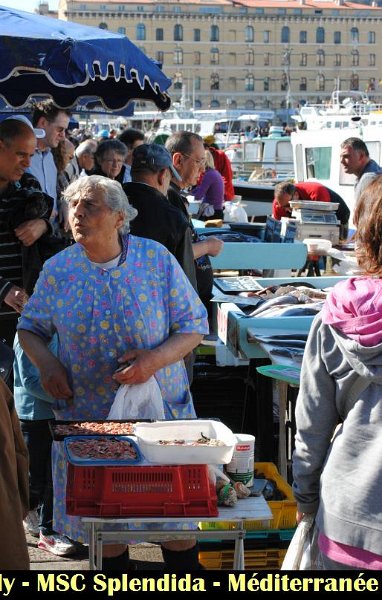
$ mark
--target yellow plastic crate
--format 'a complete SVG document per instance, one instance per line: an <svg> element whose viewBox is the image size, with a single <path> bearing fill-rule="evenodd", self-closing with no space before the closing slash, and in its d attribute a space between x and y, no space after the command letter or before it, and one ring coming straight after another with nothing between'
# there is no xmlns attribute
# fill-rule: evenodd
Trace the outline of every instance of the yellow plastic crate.
<svg viewBox="0 0 382 600"><path fill-rule="evenodd" d="M291 486L285 481L279 473L275 464L270 462L260 462L255 464L255 471L263 474L266 479L271 479L276 483L277 487L286 497L284 500L274 501L269 501L268 504L272 512L273 518L265 521L250 520L246 520L245 525L245 529L249 531L254 530L283 529L290 529L296 526L296 514L297 506L293 494ZM205 530L234 529L236 525L234 522L199 522L200 529ZM245 503L245 499L239 501Z"/></svg>
<svg viewBox="0 0 382 600"><path fill-rule="evenodd" d="M287 549L249 549L244 551L246 569L267 570L279 570L281 566ZM233 566L234 550L223 550L221 551L203 551L199 552L199 562L207 569L232 570Z"/></svg>

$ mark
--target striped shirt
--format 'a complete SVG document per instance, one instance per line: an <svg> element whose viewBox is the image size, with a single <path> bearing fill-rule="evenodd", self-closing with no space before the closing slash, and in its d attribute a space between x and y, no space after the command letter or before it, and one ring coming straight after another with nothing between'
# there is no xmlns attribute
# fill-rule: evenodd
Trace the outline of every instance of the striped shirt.
<svg viewBox="0 0 382 600"><path fill-rule="evenodd" d="M3 302L5 297L13 285L22 286L22 273L21 244L8 224L9 215L13 207L12 197L14 193L22 189L36 189L40 190L41 188L36 178L26 172L19 181L10 184L0 196L0 319L6 318L8 314L13 316L16 312Z"/></svg>

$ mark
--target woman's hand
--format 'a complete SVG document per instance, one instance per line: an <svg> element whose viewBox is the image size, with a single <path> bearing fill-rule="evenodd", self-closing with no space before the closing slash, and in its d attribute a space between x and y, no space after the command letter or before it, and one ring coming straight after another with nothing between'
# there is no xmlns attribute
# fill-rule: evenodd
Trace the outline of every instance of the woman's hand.
<svg viewBox="0 0 382 600"><path fill-rule="evenodd" d="M62 364L55 356L51 355L42 368L40 368L40 377L42 386L53 398L66 400L69 405L72 401L73 393L69 385L65 368Z"/></svg>
<svg viewBox="0 0 382 600"><path fill-rule="evenodd" d="M137 349L126 352L118 360L121 364L128 363L122 370L117 369L112 378L121 384L136 384L146 382L161 366L156 363L155 358L156 350Z"/></svg>

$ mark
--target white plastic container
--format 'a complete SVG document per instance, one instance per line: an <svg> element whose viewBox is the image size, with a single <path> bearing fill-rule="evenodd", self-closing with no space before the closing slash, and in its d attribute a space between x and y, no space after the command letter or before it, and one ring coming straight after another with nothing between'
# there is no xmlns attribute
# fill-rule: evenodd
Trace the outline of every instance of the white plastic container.
<svg viewBox="0 0 382 600"><path fill-rule="evenodd" d="M236 437L228 427L221 422L212 420L193 419L192 420L161 421L150 423L136 423L135 432L140 450L147 461L158 464L226 464L230 462L236 441ZM187 442L197 441L202 435L206 437L224 442L222 446L195 445L197 446L188 445ZM184 440L186 444L159 444L160 439L169 442L176 440Z"/></svg>
<svg viewBox="0 0 382 600"><path fill-rule="evenodd" d="M235 448L234 449L232 459L226 467L227 474L231 477L232 480L244 483L246 486L250 487L253 485L254 471L254 454L255 438L252 434L235 434L236 440Z"/></svg>
<svg viewBox="0 0 382 600"><path fill-rule="evenodd" d="M308 253L322 255L327 253L332 247L332 242L329 240L321 238L304 238L303 243L307 245Z"/></svg>

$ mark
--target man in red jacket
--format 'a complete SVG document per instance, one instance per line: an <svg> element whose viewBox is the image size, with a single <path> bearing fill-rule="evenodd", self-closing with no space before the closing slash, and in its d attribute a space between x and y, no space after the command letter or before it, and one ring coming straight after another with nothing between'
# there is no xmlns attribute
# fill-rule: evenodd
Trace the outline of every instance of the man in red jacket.
<svg viewBox="0 0 382 600"><path fill-rule="evenodd" d="M276 220L281 220L281 217L290 217L292 212L290 204L290 200L307 200L325 202L334 202L339 204L336 215L341 224L340 235L342 239L346 239L350 214L350 210L344 200L337 193L316 181L308 182L304 181L299 183L281 182L275 186L272 208L272 215Z"/></svg>

